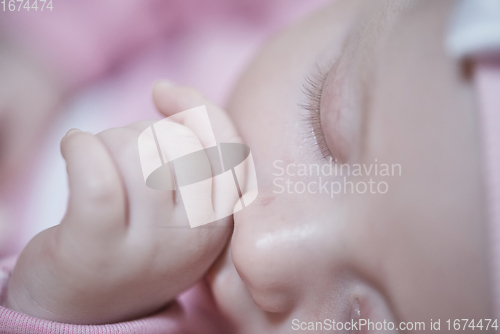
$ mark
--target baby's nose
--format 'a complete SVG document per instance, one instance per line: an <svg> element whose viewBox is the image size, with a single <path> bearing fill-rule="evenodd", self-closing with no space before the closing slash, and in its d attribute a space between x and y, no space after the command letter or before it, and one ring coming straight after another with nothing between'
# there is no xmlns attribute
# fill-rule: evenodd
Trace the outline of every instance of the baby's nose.
<svg viewBox="0 0 500 334"><path fill-rule="evenodd" d="M295 196L276 195L271 192L272 188L259 187L259 194L254 203L234 216L235 228L232 243L232 258L239 275L246 284L256 304L265 311L272 312L287 312L298 302L314 274L313 268L315 248L321 235L320 227L303 207L303 198Z"/></svg>

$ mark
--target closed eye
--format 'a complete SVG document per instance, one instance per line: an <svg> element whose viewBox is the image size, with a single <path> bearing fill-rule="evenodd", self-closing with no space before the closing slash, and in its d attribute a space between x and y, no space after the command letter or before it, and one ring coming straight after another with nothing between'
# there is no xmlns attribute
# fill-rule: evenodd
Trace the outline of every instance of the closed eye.
<svg viewBox="0 0 500 334"><path fill-rule="evenodd" d="M335 161L335 158L328 147L324 132L323 131L321 119L321 109L320 109L323 90L326 80L332 66L321 66L317 64L313 71L308 75L304 79L302 90L306 98L305 102L299 104L299 107L306 112L303 116L304 126L306 129L306 140L310 143L312 148L324 159L328 161Z"/></svg>

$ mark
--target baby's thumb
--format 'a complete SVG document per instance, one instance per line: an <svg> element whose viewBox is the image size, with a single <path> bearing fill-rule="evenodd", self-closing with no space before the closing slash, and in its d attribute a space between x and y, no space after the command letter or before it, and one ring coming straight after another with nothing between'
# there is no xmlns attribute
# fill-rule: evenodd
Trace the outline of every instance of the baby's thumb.
<svg viewBox="0 0 500 334"><path fill-rule="evenodd" d="M66 160L70 192L67 212L62 224L69 228L94 238L102 238L119 237L125 230L126 209L124 189L116 167L108 151L102 142L95 136L72 128L61 141L61 151L64 158Z"/></svg>

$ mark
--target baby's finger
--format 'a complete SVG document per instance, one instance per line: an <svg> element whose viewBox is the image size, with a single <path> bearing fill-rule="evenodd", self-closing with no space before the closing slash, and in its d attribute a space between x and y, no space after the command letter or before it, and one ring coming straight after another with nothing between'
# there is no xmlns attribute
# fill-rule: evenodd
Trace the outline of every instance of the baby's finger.
<svg viewBox="0 0 500 334"><path fill-rule="evenodd" d="M210 119L209 129L213 129L218 143L243 143L237 131L231 120L224 111L193 88L177 86L165 81L158 81L153 88L153 99L159 111L169 118L190 128L200 139L205 149L214 146L214 135L207 134L206 127L199 114L193 108L205 105ZM243 200L237 201L240 196L246 197L247 204L254 199L255 187L248 187L249 175L254 180L252 167L251 156L237 168L232 168L232 161L237 160L247 154L246 147L233 147L231 155L222 157L224 164L223 169L228 168L227 172L213 177L213 194L212 199L217 218L227 216L238 210L245 205ZM250 182L253 186L256 182ZM234 156L232 160L229 156Z"/></svg>
<svg viewBox="0 0 500 334"><path fill-rule="evenodd" d="M124 128L118 128L107 130L96 135L109 150L123 178L123 183L126 189L128 200L128 209L129 233L135 233L136 229L143 230L153 225L157 227L164 225L186 225L188 222L180 222L174 221L173 208L174 208L173 191L160 191L150 188L145 184L141 167L138 149L138 138L141 132L139 130L144 130L154 122L143 122L142 124L138 123L133 124Z"/></svg>
<svg viewBox="0 0 500 334"><path fill-rule="evenodd" d="M67 213L62 224L81 233L88 235L94 238L107 239L121 236L126 229L126 200L123 186L117 170L109 153L101 141L93 135L74 129L68 132L61 142L61 151L67 165L70 193Z"/></svg>
<svg viewBox="0 0 500 334"><path fill-rule="evenodd" d="M174 85L166 81L161 80L156 83L153 88L153 101L160 112L167 117L192 108L204 105L206 106L213 130L215 134L217 142L234 143L241 143L242 141L234 125L224 110L219 107L209 100L199 92L193 88ZM196 134L197 119L185 113L181 113L176 121L192 129Z"/></svg>
<svg viewBox="0 0 500 334"><path fill-rule="evenodd" d="M189 222L192 227L204 224L208 222L213 221L214 211L212 203L212 181L210 176L213 174L211 162L198 136L189 128L183 125L173 122L168 119L165 119L154 124L154 128L160 151L163 156L164 163L173 162L173 166L175 174L177 186L182 198L183 204L186 210Z"/></svg>

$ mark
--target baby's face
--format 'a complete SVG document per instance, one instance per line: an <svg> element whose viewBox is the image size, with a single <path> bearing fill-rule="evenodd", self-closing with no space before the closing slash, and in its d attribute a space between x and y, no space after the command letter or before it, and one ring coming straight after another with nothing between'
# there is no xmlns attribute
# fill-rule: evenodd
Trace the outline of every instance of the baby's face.
<svg viewBox="0 0 500 334"><path fill-rule="evenodd" d="M344 321L359 317L376 321L424 321L427 331L431 320L441 319L442 330L446 319L490 318L484 208L482 202L479 144L473 88L463 75L459 64L447 56L443 47L446 25L455 1L339 0L273 40L244 74L230 102L228 109L253 153L259 185L259 196L251 206L235 215L235 229L231 245L232 262L251 294L246 294L235 274L225 281L225 290L240 297L235 301L216 288L216 299L232 320L250 323L248 332L260 327L263 332L291 332L294 318L304 322L329 320ZM330 157L337 160L333 165L348 164L351 169L351 177L329 176L327 168L318 175L317 168L329 163ZM259 309L250 302L243 308L244 298L253 299ZM353 173L357 163L362 173Z"/></svg>

